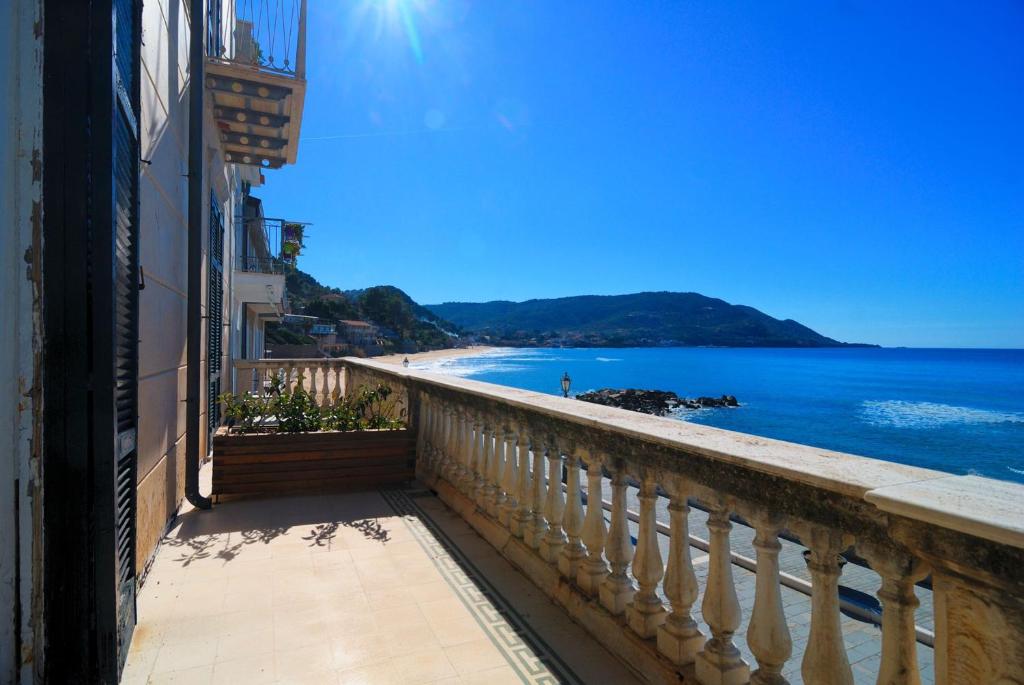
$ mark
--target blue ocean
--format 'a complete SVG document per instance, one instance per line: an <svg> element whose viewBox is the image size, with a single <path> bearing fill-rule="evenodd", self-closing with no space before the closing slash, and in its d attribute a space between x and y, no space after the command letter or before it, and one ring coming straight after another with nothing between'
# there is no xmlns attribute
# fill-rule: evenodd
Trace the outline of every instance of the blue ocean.
<svg viewBox="0 0 1024 685"><path fill-rule="evenodd" d="M608 387L670 390L687 397L735 395L742 406L681 412L678 419L687 421L960 474L974 474L1024 483L1024 350L910 349L873 349L591 348L587 349L497 349L478 356L414 363L415 368L560 395L559 378L567 371L572 379L571 394Z"/></svg>

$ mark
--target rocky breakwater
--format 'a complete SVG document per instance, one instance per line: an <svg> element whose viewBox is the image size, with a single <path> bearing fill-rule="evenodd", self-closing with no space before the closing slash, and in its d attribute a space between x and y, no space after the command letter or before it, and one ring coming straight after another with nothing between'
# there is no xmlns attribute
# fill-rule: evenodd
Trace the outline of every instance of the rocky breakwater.
<svg viewBox="0 0 1024 685"><path fill-rule="evenodd" d="M615 389L608 388L579 394L575 397L583 401L645 413L658 416L665 416L680 409L691 410L705 408L738 407L739 403L734 396L726 395L717 398L711 397L684 398L671 391L632 389Z"/></svg>

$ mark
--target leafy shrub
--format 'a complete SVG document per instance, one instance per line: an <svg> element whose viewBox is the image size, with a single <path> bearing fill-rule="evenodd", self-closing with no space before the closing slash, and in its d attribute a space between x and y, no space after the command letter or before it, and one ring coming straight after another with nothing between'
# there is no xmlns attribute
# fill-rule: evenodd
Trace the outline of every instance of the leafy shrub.
<svg viewBox="0 0 1024 685"><path fill-rule="evenodd" d="M320 407L310 393L299 387L289 390L282 379L275 376L270 381L268 391L263 397L252 394L234 395L226 392L217 399L225 405L225 415L230 426L238 433L270 432L289 433L324 431L353 431L404 428L405 409L398 410L398 400L389 386L380 384L372 388L361 386L332 406Z"/></svg>

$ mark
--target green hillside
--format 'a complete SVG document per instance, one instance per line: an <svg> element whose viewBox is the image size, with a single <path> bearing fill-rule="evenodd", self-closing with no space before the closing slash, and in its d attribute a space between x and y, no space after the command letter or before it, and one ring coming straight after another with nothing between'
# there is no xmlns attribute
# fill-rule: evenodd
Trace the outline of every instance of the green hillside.
<svg viewBox="0 0 1024 685"><path fill-rule="evenodd" d="M497 301L482 303L453 302L426 306L433 312L472 333L487 337L492 342L500 344L561 344L585 346L649 346L830 347L847 345L824 336L793 320L778 320L751 307L733 304L696 293L646 292L616 296L582 296L521 302Z"/></svg>
<svg viewBox="0 0 1024 685"><path fill-rule="evenodd" d="M319 317L323 322L336 323L341 320L365 320L394 333L397 339L393 341L394 351L416 351L452 347L457 339L458 327L413 301L405 292L393 286L378 286L356 291L343 291L323 285L310 275L297 269L286 275L286 290L293 313ZM294 342L294 334L279 326L268 326L268 341L273 342Z"/></svg>

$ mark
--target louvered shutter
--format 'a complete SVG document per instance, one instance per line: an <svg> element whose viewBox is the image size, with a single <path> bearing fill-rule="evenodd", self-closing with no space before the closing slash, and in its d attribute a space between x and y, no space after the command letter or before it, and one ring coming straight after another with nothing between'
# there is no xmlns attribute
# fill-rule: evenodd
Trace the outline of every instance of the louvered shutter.
<svg viewBox="0 0 1024 685"><path fill-rule="evenodd" d="M211 435L220 424L220 406L217 399L221 392L221 382L223 343L223 277L224 225L222 212L216 195L211 192L211 199L209 229L209 255L208 304L207 315L208 329L207 334L208 348L207 353L209 386L208 407L208 429Z"/></svg>
<svg viewBox="0 0 1024 685"><path fill-rule="evenodd" d="M139 3L135 0L115 0L113 4L114 34L115 101L112 127L114 206L113 220L114 308L113 314L115 451L114 486L117 645L119 665L123 666L136 620L135 583L137 449L138 404L139 270L138 190L139 174L138 105L132 94L135 90L139 60L137 48L140 41L138 22Z"/></svg>

